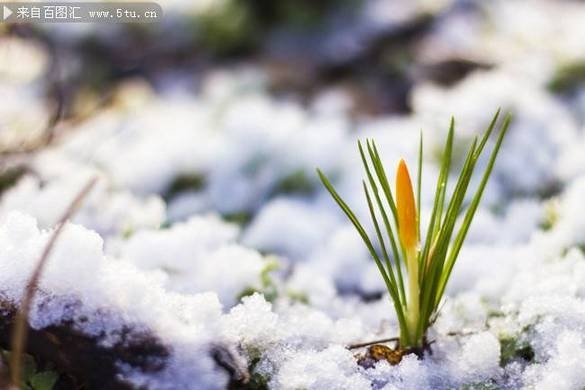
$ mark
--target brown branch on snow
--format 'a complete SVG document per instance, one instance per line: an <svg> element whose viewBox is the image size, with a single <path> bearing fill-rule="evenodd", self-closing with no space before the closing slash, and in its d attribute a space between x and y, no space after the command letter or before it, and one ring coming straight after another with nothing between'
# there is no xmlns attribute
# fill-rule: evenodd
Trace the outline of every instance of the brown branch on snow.
<svg viewBox="0 0 585 390"><path fill-rule="evenodd" d="M10 366L12 388L17 390L20 386L22 371L22 357L25 347L27 339L28 325L27 325L30 308L42 274L48 259L58 238L62 231L66 223L76 212L97 181L97 177L93 177L86 184L73 200L60 219L56 227L48 241L31 276L27 285L14 323L12 340Z"/></svg>
<svg viewBox="0 0 585 390"><path fill-rule="evenodd" d="M393 337L391 338L381 339L369 342L348 345L346 348L351 350L352 349L356 349L376 344L386 343L391 342L395 342L399 341L399 337Z"/></svg>

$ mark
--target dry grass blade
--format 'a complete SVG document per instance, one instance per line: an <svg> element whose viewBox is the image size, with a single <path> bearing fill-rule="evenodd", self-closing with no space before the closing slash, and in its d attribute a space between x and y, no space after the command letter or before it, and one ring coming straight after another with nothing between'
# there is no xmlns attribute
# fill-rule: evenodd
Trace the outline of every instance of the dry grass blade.
<svg viewBox="0 0 585 390"><path fill-rule="evenodd" d="M348 345L346 348L350 350L352 349L356 349L365 347L370 346L376 344L386 343L395 342L399 342L401 338L397 337L393 337L389 338L381 339L377 340L368 342L352 344Z"/></svg>
<svg viewBox="0 0 585 390"><path fill-rule="evenodd" d="M13 327L10 364L11 384L11 389L19 389L21 386L22 364L22 357L26 344L28 327L27 324L30 308L42 274L48 259L58 238L62 231L66 223L76 212L97 181L97 177L93 177L85 185L73 200L60 219L56 227L44 248L42 253L25 289L19 310Z"/></svg>

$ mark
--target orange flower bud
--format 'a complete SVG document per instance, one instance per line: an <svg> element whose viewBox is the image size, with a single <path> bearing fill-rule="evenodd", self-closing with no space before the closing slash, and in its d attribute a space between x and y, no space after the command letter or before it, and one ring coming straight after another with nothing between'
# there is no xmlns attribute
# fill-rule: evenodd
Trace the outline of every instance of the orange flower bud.
<svg viewBox="0 0 585 390"><path fill-rule="evenodd" d="M416 222L416 207L413 189L409 173L406 163L401 159L398 165L396 179L396 205L398 216L398 230L400 240L405 251L410 254L416 251L418 244L418 238Z"/></svg>

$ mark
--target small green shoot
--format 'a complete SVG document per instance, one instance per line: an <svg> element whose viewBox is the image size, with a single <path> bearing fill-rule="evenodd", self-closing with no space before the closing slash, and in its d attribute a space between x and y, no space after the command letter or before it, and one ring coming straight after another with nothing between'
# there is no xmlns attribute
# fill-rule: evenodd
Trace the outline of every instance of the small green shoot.
<svg viewBox="0 0 585 390"><path fill-rule="evenodd" d="M279 262L274 257L268 257L265 265L260 274L260 280L261 288L250 286L244 289L238 296L238 300L240 300L244 297L250 296L256 293L261 293L268 302L272 302L275 301L279 294L278 287L273 278L272 272L278 270L281 266Z"/></svg>
<svg viewBox="0 0 585 390"><path fill-rule="evenodd" d="M425 235L421 237L420 214L420 203L423 147L422 134L419 146L417 176L415 193L406 163L402 159L398 165L394 194L374 140L367 140L365 146L359 141L358 145L367 179L363 181L363 187L376 237L371 237L360 220L338 193L323 172L317 169L320 179L333 198L357 230L378 268L390 295L400 328L400 348L404 351L421 352L427 347L426 334L436 318L446 286L486 186L511 119L509 115L506 116L478 186L469 200L466 195L478 161L498 121L499 113L498 109L485 133L480 139L474 138L467 152L452 193L447 195L447 184L452 165L455 124L452 118L446 141L429 222Z"/></svg>
<svg viewBox="0 0 585 390"><path fill-rule="evenodd" d="M31 355L25 354L22 357L22 379L19 386L12 386L11 388L17 388L29 390L52 390L55 386L56 383L59 378L59 374L50 365L43 370L39 369L35 360ZM0 354L4 363L8 362L10 360L11 352L6 350L0 349Z"/></svg>

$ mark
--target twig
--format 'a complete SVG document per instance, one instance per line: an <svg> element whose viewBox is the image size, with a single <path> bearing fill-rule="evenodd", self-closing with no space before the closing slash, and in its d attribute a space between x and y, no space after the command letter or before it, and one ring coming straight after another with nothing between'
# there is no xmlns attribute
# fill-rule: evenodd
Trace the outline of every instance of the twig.
<svg viewBox="0 0 585 390"><path fill-rule="evenodd" d="M218 365L227 371L230 377L230 382L234 386L227 386L230 388L238 388L242 385L248 384L250 380L250 372L244 359L233 346L223 345L214 345L212 349L212 357Z"/></svg>
<svg viewBox="0 0 585 390"><path fill-rule="evenodd" d="M12 389L17 389L21 387L22 359L22 355L26 344L28 328L27 323L31 304L38 286L39 282L41 276L50 254L56 242L66 223L77 210L97 181L97 177L92 177L77 195L71 203L60 219L55 230L53 232L42 253L31 277L26 287L22 300L13 328L11 359L10 366Z"/></svg>
<svg viewBox="0 0 585 390"><path fill-rule="evenodd" d="M471 330L467 331L463 330L464 331L450 331L446 333L446 336L451 337L466 337L478 334L478 331L475 331Z"/></svg>
<svg viewBox="0 0 585 390"><path fill-rule="evenodd" d="M362 343L356 344L352 344L348 346L347 345L347 349L355 349L364 347L376 344L391 342L395 342L399 341L399 337L391 337L393 338L382 339L369 342Z"/></svg>

